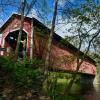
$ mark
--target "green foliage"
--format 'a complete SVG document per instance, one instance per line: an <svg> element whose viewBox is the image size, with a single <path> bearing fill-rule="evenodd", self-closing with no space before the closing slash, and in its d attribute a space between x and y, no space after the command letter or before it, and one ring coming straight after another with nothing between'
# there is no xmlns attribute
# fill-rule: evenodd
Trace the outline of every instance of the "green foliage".
<svg viewBox="0 0 100 100"><path fill-rule="evenodd" d="M99 18L99 9L100 9L100 6L96 4L92 0L88 1L82 4L78 8L71 9L71 11L70 12L73 17L78 19L78 20L80 20L80 21L84 21L84 23L87 23L88 24L88 23L91 23L92 24L91 21L95 20L98 21L96 20L97 18ZM96 19L95 18L96 18Z"/></svg>
<svg viewBox="0 0 100 100"><path fill-rule="evenodd" d="M77 97L77 94L76 96L74 95L70 95L65 97L60 95L59 95L53 100L62 100L63 97L63 100L84 100L84 97L83 96Z"/></svg>
<svg viewBox="0 0 100 100"><path fill-rule="evenodd" d="M43 80L43 75L40 69L42 66L43 68L43 61L40 60L36 58L34 58L32 62L33 62L31 66L30 67L29 62L30 62L27 57L23 60L19 60L19 61L15 63L12 59L11 57L0 57L0 65L2 65L1 67L6 70L6 71L10 73L10 78L14 84L16 88L17 87L24 87L24 88L40 90L42 86ZM65 86L69 83L69 79L70 80L72 75L67 73L55 72L50 72L48 78L48 95L52 97L50 98L56 98L53 100L61 100L63 97L63 92L65 88ZM77 100L77 97L72 95L70 95L69 97L68 95L68 100ZM81 99L79 96L80 100L84 100L85 99Z"/></svg>
<svg viewBox="0 0 100 100"><path fill-rule="evenodd" d="M86 51L88 46L89 46L89 42L91 41L90 46L90 50L93 52L94 49L94 52L99 52L99 48L100 48L99 44L100 42L99 40L100 34L97 35L95 34L98 34L96 33L99 29L100 19L100 5L95 3L94 0L86 0L86 2L84 2L79 6L69 10L70 16L71 16L70 19L69 23L72 25L68 28L66 28L66 32L67 31L71 34L68 36L66 36L65 40L71 43L78 48L80 48L80 50L82 50ZM66 9L68 8L65 8L65 10L64 14L68 13L67 12ZM97 36L92 40L92 39L95 35Z"/></svg>
<svg viewBox="0 0 100 100"><path fill-rule="evenodd" d="M9 57L0 57L0 63L1 67L5 68L7 71L12 72L14 68L13 69L14 63L14 61Z"/></svg>
<svg viewBox="0 0 100 100"><path fill-rule="evenodd" d="M59 72L61 73L57 72L50 72L48 79L48 95L49 95L53 98L55 98L55 99L55 100L59 100L60 99L56 99L57 98L59 98L58 95L62 95L66 85L67 85L71 77L71 74L65 73L63 73Z"/></svg>
<svg viewBox="0 0 100 100"><path fill-rule="evenodd" d="M64 95L63 93L65 88L69 83L70 79L72 78L72 74L67 73L63 73L59 72L61 73L57 72L50 72L48 79L48 85L49 89L48 87L48 93L50 97L54 100L64 100L65 97L65 99L66 100L84 100L83 96L78 96L70 94L71 95L65 96ZM77 90L78 93L78 88L80 91L81 86L78 82L78 84L75 83L73 87L73 90L71 91L72 93L76 93ZM77 76L80 77L80 76L81 75ZM75 92L74 89L76 90Z"/></svg>
<svg viewBox="0 0 100 100"><path fill-rule="evenodd" d="M11 78L15 85L19 87L21 86L27 88L38 88L35 86L38 86L40 88L39 86L41 86L43 77L43 75L40 69L38 68L41 67L43 66L43 62L42 61L37 59L38 58L34 58L33 61L32 65L30 67L30 60L29 62L28 58L26 58L23 60L19 60L18 62L14 62L10 57L0 57L0 64L2 65L1 67L11 74Z"/></svg>
<svg viewBox="0 0 100 100"><path fill-rule="evenodd" d="M15 67L15 71L14 72L13 77L12 77L16 85L18 85L26 87L32 87L36 85L37 83L38 85L39 80L41 83L40 75L41 77L41 74L38 69L26 68L24 66L20 66L16 65Z"/></svg>

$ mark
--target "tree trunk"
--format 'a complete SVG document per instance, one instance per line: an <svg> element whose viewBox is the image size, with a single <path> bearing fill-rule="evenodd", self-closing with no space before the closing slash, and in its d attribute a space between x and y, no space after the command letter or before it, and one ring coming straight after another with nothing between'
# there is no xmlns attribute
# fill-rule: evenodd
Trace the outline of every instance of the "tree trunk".
<svg viewBox="0 0 100 100"><path fill-rule="evenodd" d="M50 64L49 63L50 59L49 61L50 57L50 55L52 42L53 34L54 34L55 24L57 14L57 10L58 0L55 0L55 3L53 16L52 25L49 38L47 47L47 51L45 63L44 74L45 77L49 76L48 75L48 68Z"/></svg>
<svg viewBox="0 0 100 100"><path fill-rule="evenodd" d="M30 52L30 60L32 63L33 55L33 40L34 42L33 38L34 30L33 22L33 18L32 17L31 24L31 42L30 47L31 45Z"/></svg>
<svg viewBox="0 0 100 100"><path fill-rule="evenodd" d="M24 1L22 0L21 3L22 3L21 6L22 7L21 10L21 21L20 28L18 36L16 48L15 53L15 61L18 59L19 47L21 39L22 32L24 24L24 14L25 4L25 0Z"/></svg>

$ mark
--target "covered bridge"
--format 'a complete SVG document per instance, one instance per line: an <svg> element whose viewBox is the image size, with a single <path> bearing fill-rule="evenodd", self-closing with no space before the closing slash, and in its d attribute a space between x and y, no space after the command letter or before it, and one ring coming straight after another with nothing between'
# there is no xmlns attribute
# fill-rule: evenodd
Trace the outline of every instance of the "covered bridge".
<svg viewBox="0 0 100 100"><path fill-rule="evenodd" d="M24 20L24 24L22 36L21 41L24 41L26 38L26 45L25 49L28 54L28 57L31 57L33 54L43 59L45 58L46 50L48 49L46 49L48 41L48 36L50 32L50 29L48 28L43 24L36 19L35 18L25 17ZM77 48L73 46L73 45L68 42L65 44L61 42L62 38L58 35L55 33L53 37L53 41L52 48L51 52L50 59L53 68L60 71L66 71L64 72L70 71L72 72L76 70L76 68L77 64L75 60L74 60L77 55ZM18 36L20 27L20 24L21 16L17 14L12 14L10 17L4 24L0 29L0 33L2 34L1 43L2 44L0 44L2 48L6 48L6 51L0 51L0 54L1 56L6 55L10 55L8 54L15 51ZM90 75L95 76L96 72L96 66L95 61L88 56L86 56L85 59L81 65L80 70L79 68L79 73L82 73ZM20 51L21 53L23 48L20 44ZM80 50L80 56L84 54L81 51ZM34 48L32 50L32 42L34 46L33 46ZM70 59L71 58L70 64L68 61L70 60ZM32 34L33 31L34 37ZM33 25L32 23L33 21Z"/></svg>

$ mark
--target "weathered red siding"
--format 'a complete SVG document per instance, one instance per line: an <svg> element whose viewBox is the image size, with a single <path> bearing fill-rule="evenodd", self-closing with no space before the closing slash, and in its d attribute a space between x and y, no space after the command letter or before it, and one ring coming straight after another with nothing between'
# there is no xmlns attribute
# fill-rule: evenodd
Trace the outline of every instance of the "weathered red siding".
<svg viewBox="0 0 100 100"><path fill-rule="evenodd" d="M19 29L20 27L20 18L16 16L17 17L13 18L14 19L10 21L12 22L8 23L9 24L5 27L7 28L3 28L5 29L2 31L2 37L1 44L3 44L3 39L5 39L5 37L9 34L7 33L12 32ZM30 49L30 45L31 31L31 21L30 20L25 18L23 30L28 34L28 49Z"/></svg>
<svg viewBox="0 0 100 100"><path fill-rule="evenodd" d="M75 61L71 62L70 64L68 63L62 63L62 57L66 55L67 56L71 56L75 55L74 50L72 50L68 48L65 49L61 48L58 44L60 43L55 44L57 43L53 43L51 54L51 58L53 66L53 67L57 68L61 70L71 71L75 71L76 70L76 66L77 66ZM35 36L35 43L34 47L35 47L34 49L36 54L40 56L43 56L44 59L45 55L46 49L47 40L42 38L43 37ZM20 25L20 21L19 17L16 16L16 17L11 20L2 31L2 37L1 44L3 44L3 40L7 35L8 33L17 29L19 29ZM95 64L94 64L90 61L89 60L85 60L82 64L79 71L79 72L95 75L96 73L96 68ZM30 48L31 32L31 20L27 18L25 18L23 30L25 30L25 31L28 35L28 53L30 53Z"/></svg>
<svg viewBox="0 0 100 100"><path fill-rule="evenodd" d="M72 54L72 50L66 49L68 50L65 50L61 48L57 47L59 46L54 45L52 49L52 54L53 56L55 61L54 62L57 60L57 63L55 63L55 67L56 67L62 70L75 71L77 66L77 63L74 61L73 61L69 63L68 64L66 60L64 64L63 62L62 64L61 59L63 60L66 58L63 59L63 56L67 57L72 56L73 56L74 52ZM89 61L90 60L87 60L83 61L83 62L80 67L79 72L90 74L91 74L95 75L96 73L96 65Z"/></svg>

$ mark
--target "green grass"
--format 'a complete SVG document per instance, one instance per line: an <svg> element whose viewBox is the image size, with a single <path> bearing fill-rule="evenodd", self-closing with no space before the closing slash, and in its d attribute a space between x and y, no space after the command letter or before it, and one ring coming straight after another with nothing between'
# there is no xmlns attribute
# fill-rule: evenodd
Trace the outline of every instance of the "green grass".
<svg viewBox="0 0 100 100"><path fill-rule="evenodd" d="M49 83L53 86L49 89L51 90L48 90L48 92L50 96L56 98L53 100L62 100L63 99L63 95L65 88L68 84L71 78L71 74L65 73L67 74L63 73L57 73L59 72L55 73L54 72L52 73L51 71L51 76L53 76L54 74L55 78L51 78L51 83ZM64 96L65 100L83 100L85 99L81 96L73 94L68 95L67 98L65 95L65 98ZM78 84L74 84L72 88L72 92L73 90L75 94L76 90L76 89L80 89L80 85Z"/></svg>
<svg viewBox="0 0 100 100"><path fill-rule="evenodd" d="M68 95L70 96L65 97L58 95L60 96L58 96L53 100L84 100L84 97L80 96L81 97L73 95Z"/></svg>

